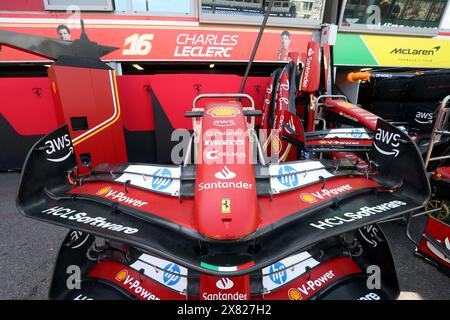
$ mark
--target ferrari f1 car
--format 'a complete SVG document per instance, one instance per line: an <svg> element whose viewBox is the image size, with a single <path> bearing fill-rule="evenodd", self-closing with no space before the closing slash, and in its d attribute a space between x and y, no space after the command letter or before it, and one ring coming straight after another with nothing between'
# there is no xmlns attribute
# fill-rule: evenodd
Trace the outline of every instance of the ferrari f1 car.
<svg viewBox="0 0 450 320"><path fill-rule="evenodd" d="M103 164L82 167L74 155L86 132L72 141L69 127L65 125L40 139L31 149L25 162L17 196L17 208L27 217L66 227L70 230L59 252L50 289L51 299L204 299L268 300L273 299L357 299L368 300L395 299L400 293L389 245L378 224L422 208L431 194L422 158L415 143L401 130L345 101L329 99L330 110L371 125L371 138L359 130L315 131L316 108L326 96L316 99L321 74L328 77L329 70L321 73L318 57L313 64L314 53L323 50L318 43L310 43L303 71L293 61L278 71L277 84L269 83L263 111L256 110L251 96L239 94L219 95L198 96L186 116L193 118L193 133L179 165L139 163ZM74 72L77 68L102 70L113 87L114 73L98 58L115 49L90 42L83 30L81 38L71 43L0 31L1 42L57 59L55 73ZM365 152L364 165L343 157L321 158L322 154L340 153L344 151ZM254 124L255 117L261 116L261 129L267 129L267 139L259 141ZM57 93L64 82L55 81L53 87ZM329 56L329 47L323 47L324 56ZM203 98L209 99L201 106L196 103ZM268 156L276 156L277 162L269 161ZM251 102L244 107L243 98Z"/></svg>
<svg viewBox="0 0 450 320"><path fill-rule="evenodd" d="M194 161L189 161L190 151L181 166L142 164L100 165L84 175L79 174L67 125L40 139L30 151L23 169L17 200L18 209L26 216L72 229L61 247L55 269L49 297L56 299L291 299L394 299L400 294L394 266L387 242L377 223L422 208L429 196L430 190L422 159L416 146L406 134L380 119L377 124L374 146L368 153L369 167L362 168L347 160L306 160L267 164L261 155L262 147L255 139L251 118L259 113L252 108L244 108L238 100L224 102L211 102L188 113L197 123L189 149L194 149ZM74 266L80 267L81 279L78 287L67 288L67 270ZM372 270L380 270L379 279L371 285ZM256 163L251 160L258 154Z"/></svg>

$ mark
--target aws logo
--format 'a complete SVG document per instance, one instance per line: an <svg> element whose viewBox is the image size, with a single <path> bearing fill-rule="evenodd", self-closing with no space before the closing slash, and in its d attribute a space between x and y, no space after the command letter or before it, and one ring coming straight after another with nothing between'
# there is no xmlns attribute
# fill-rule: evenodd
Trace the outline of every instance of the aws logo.
<svg viewBox="0 0 450 320"><path fill-rule="evenodd" d="M434 114L431 112L422 112L418 111L415 116L415 121L420 124L430 124L433 122L433 118Z"/></svg>
<svg viewBox="0 0 450 320"><path fill-rule="evenodd" d="M375 136L375 140L373 144L377 151L384 155L397 157L399 154L399 149L396 148L398 148L400 144L399 139L400 141L400 134L387 131L380 128L377 128ZM390 150L386 150L377 145L377 142L383 144L389 148L390 148Z"/></svg>
<svg viewBox="0 0 450 320"><path fill-rule="evenodd" d="M427 56L431 56L438 52L439 51L441 47L440 46L436 46L431 49L422 49L402 48L396 48L391 51L390 54L412 55L418 56L419 55Z"/></svg>
<svg viewBox="0 0 450 320"><path fill-rule="evenodd" d="M67 159L73 152L73 148L71 145L71 141L69 135L65 133L65 135L46 141L45 144L47 147L45 151L48 155L47 160L53 162L61 162Z"/></svg>

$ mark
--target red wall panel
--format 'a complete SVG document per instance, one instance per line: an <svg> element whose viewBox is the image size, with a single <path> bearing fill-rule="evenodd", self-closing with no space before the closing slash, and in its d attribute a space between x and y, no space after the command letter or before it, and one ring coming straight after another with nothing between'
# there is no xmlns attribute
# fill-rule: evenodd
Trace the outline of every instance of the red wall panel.
<svg viewBox="0 0 450 320"><path fill-rule="evenodd" d="M5 118L15 129L21 135L42 135L54 130L57 126L56 116L54 112L50 81L48 78L0 78L0 112Z"/></svg>
<svg viewBox="0 0 450 320"><path fill-rule="evenodd" d="M146 90L151 89L166 113L171 123L174 128L181 128L192 129L192 120L185 118L184 113L192 109L192 102L197 95L207 93L233 93L238 92L242 77L235 75L192 74L162 74L158 75L144 75L140 76L132 75L122 76L118 77L118 87L121 104L123 108L123 122L126 129L133 131L155 130L154 129L151 95ZM268 79L265 77L250 77L247 82L244 92L249 94L254 98L256 108L261 109L263 102L265 89ZM244 106L249 106L248 100L243 100ZM201 100L199 106L203 106L206 100Z"/></svg>
<svg viewBox="0 0 450 320"><path fill-rule="evenodd" d="M0 3L0 11L45 11L44 4L43 0L12 0L14 1L8 0L1 0Z"/></svg>

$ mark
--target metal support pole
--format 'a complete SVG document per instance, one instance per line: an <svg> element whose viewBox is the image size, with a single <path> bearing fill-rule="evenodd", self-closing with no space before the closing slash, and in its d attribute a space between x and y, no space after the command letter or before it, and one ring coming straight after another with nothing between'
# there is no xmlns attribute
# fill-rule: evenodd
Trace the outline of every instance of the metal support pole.
<svg viewBox="0 0 450 320"><path fill-rule="evenodd" d="M271 0L269 4L262 23L254 46L253 49L250 59L245 72L243 80L240 87L239 93L243 93L244 88L251 68L253 62L263 34L263 32L267 23L272 7L274 0Z"/></svg>

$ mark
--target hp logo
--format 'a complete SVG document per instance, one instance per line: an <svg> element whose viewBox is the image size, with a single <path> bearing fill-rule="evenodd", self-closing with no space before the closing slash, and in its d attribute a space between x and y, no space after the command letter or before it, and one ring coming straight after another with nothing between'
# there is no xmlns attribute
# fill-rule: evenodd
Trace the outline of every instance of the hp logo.
<svg viewBox="0 0 450 320"><path fill-rule="evenodd" d="M171 263L169 263L164 269L164 271L163 280L165 284L171 286L177 284L180 280L180 268L177 264Z"/></svg>
<svg viewBox="0 0 450 320"><path fill-rule="evenodd" d="M155 190L163 190L170 186L171 185L173 180L171 178L172 176L170 170L165 168L162 168L153 173L154 177L152 179L152 189Z"/></svg>
<svg viewBox="0 0 450 320"><path fill-rule="evenodd" d="M299 184L298 175L296 174L288 174L291 173L295 173L296 171L293 167L284 165L286 166L280 166L278 173L278 181L283 185L287 187L294 187L298 185Z"/></svg>

